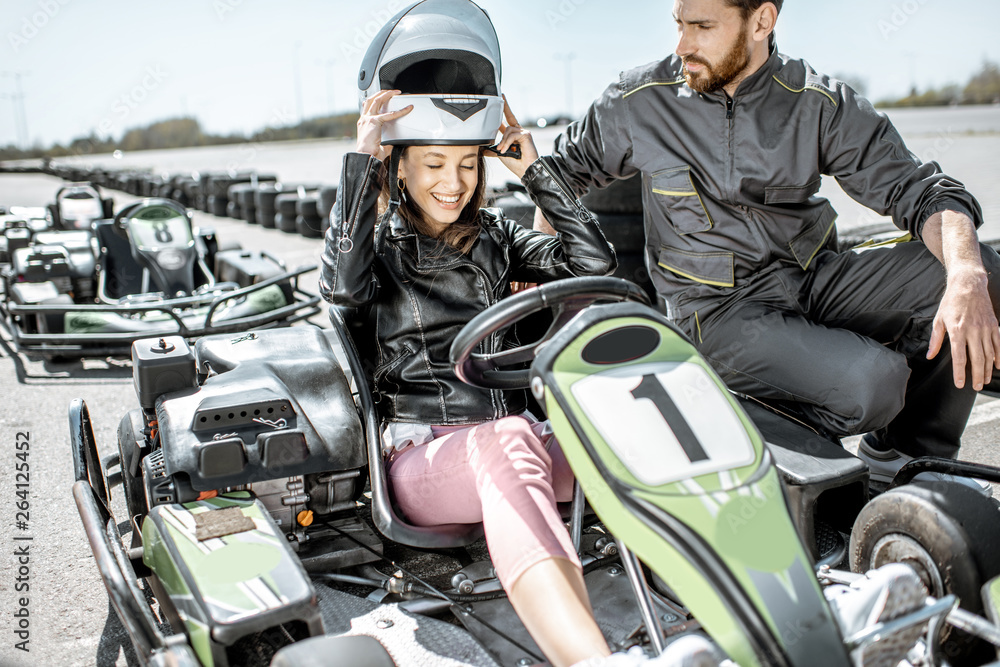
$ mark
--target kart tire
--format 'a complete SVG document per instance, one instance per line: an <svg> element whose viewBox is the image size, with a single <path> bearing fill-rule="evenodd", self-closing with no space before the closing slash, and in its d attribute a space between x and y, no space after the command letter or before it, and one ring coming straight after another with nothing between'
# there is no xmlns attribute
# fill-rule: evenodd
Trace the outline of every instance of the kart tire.
<svg viewBox="0 0 1000 667"><path fill-rule="evenodd" d="M255 196L257 191L257 187L250 184L245 184L245 186L239 189L236 189L237 200L242 208L255 207Z"/></svg>
<svg viewBox="0 0 1000 667"><path fill-rule="evenodd" d="M118 448L123 491L125 498L127 511L130 518L136 517L136 523L130 523L130 528L142 525L142 520L147 512L147 504L144 484L141 478L141 461L137 464L138 477L132 474L127 463L134 457L139 455L139 450L135 442L123 442L119 433L118 442ZM137 540L135 535L131 546L138 546L141 540Z"/></svg>
<svg viewBox="0 0 1000 667"><path fill-rule="evenodd" d="M296 203L296 215L308 218L317 218L321 217L319 211L319 200L317 195L307 195L300 198Z"/></svg>
<svg viewBox="0 0 1000 667"><path fill-rule="evenodd" d="M338 190L337 186L325 186L319 189L319 216L328 218L335 204Z"/></svg>
<svg viewBox="0 0 1000 667"><path fill-rule="evenodd" d="M627 179L614 181L606 188L591 187L589 191L580 198L583 205L596 214L607 213L625 215L643 215L642 194L642 177L634 176Z"/></svg>
<svg viewBox="0 0 1000 667"><path fill-rule="evenodd" d="M276 228L286 233L296 233L297 231L295 223L295 214L289 215L280 212L275 215L275 228Z"/></svg>
<svg viewBox="0 0 1000 667"><path fill-rule="evenodd" d="M282 192L271 185L261 187L255 191L254 198L254 203L256 208L269 210L273 212L276 211L275 199Z"/></svg>
<svg viewBox="0 0 1000 667"><path fill-rule="evenodd" d="M983 585L1000 572L1000 510L997 502L964 485L953 482L924 482L920 481L894 488L874 498L860 512L853 527L850 543L850 565L852 571L862 573L890 562L904 562L914 567L932 596L939 597L949 593L957 596L963 608L978 615L984 611L980 592ZM955 664L964 664L991 649L964 633L953 629L943 641L942 648Z"/></svg>
<svg viewBox="0 0 1000 667"><path fill-rule="evenodd" d="M243 220L251 224L257 224L257 209L252 206L249 207L241 207L241 215Z"/></svg>
<svg viewBox="0 0 1000 667"><path fill-rule="evenodd" d="M225 197L221 197L216 195L210 195L207 199L207 212L218 217L226 217L228 202Z"/></svg>
<svg viewBox="0 0 1000 667"><path fill-rule="evenodd" d="M311 216L297 215L295 221L296 231L302 236L306 238L321 238L323 233L322 225L323 219L317 216Z"/></svg>
<svg viewBox="0 0 1000 667"><path fill-rule="evenodd" d="M242 213L238 203L231 200L227 203L226 212L227 217L234 219L242 219Z"/></svg>
<svg viewBox="0 0 1000 667"><path fill-rule="evenodd" d="M292 218L296 215L296 205L299 197L296 192L279 194L275 199L275 210L279 213Z"/></svg>
<svg viewBox="0 0 1000 667"><path fill-rule="evenodd" d="M265 228L273 229L276 225L276 213L274 209L260 208L256 208L256 222Z"/></svg>

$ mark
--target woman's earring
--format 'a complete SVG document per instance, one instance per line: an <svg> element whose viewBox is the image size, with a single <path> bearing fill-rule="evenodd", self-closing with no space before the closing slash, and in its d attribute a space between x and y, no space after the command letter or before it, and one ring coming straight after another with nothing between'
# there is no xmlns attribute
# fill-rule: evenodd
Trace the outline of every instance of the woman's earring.
<svg viewBox="0 0 1000 667"><path fill-rule="evenodd" d="M400 192L405 192L406 185L404 180L402 178L398 178L397 181L397 185Z"/></svg>

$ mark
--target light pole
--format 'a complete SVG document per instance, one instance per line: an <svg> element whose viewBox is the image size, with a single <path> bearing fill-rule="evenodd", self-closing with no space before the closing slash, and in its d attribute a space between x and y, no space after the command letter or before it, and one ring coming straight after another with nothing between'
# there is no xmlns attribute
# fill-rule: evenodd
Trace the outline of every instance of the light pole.
<svg viewBox="0 0 1000 667"><path fill-rule="evenodd" d="M15 111L15 117L16 129L22 148L28 149L29 138L26 114L24 104L24 96L21 84L21 77L30 73L30 71L24 70L17 70L15 71L6 71L0 72L0 75L13 77L15 81L15 94L7 97L14 103Z"/></svg>
<svg viewBox="0 0 1000 667"><path fill-rule="evenodd" d="M554 54L554 59L565 62L565 91L566 99L565 103L566 107L565 112L568 117L572 117L573 113L572 78L571 62L577 57L573 51L569 53L558 53Z"/></svg>
<svg viewBox="0 0 1000 667"><path fill-rule="evenodd" d="M328 115L333 116L335 112L335 78L334 66L337 62L335 58L330 58L324 61L319 59L315 63L325 67L326 79Z"/></svg>
<svg viewBox="0 0 1000 667"><path fill-rule="evenodd" d="M19 146L21 143L20 121L17 103L17 96L13 94L0 94L0 99L10 100L12 103L14 122L15 137L14 144Z"/></svg>
<svg viewBox="0 0 1000 667"><path fill-rule="evenodd" d="M302 40L296 40L293 47L293 59L294 81L298 119L300 125L304 119L303 107L300 68L299 61L299 55L302 45Z"/></svg>

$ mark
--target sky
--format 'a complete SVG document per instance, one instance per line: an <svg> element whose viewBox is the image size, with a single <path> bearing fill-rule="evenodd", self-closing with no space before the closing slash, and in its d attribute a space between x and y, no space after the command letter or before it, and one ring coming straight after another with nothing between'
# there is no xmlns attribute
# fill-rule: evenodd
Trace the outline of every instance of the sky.
<svg viewBox="0 0 1000 667"><path fill-rule="evenodd" d="M213 133L248 132L295 123L298 119L357 109L356 79L362 56L379 26L410 2L402 0L3 0L0 26L0 145L28 142L46 145L96 133L118 139L126 129L185 114L198 118L204 130ZM984 0L785 0L776 31L780 51L807 60L821 72L863 80L872 100L904 95L914 85L921 89L964 82L988 60L1000 63L1000 1ZM671 0L479 0L494 20L503 52L503 87L516 114L524 119L563 113L578 116L622 70L667 57L677 44ZM25 112L20 126L16 121L21 106Z"/></svg>

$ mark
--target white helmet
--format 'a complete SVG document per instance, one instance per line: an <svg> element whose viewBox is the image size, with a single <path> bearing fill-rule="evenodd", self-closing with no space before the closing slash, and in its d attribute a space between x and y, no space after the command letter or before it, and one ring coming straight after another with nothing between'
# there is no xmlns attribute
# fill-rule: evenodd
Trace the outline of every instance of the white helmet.
<svg viewBox="0 0 1000 667"><path fill-rule="evenodd" d="M501 64L499 42L488 13L470 0L423 0L398 13L376 35L363 60L359 74L360 104L381 90L399 90L403 93L393 98L387 106L387 111L397 110L413 104L413 111L383 127L382 141L383 145L488 145L494 143L503 115L503 101L501 97Z"/></svg>

